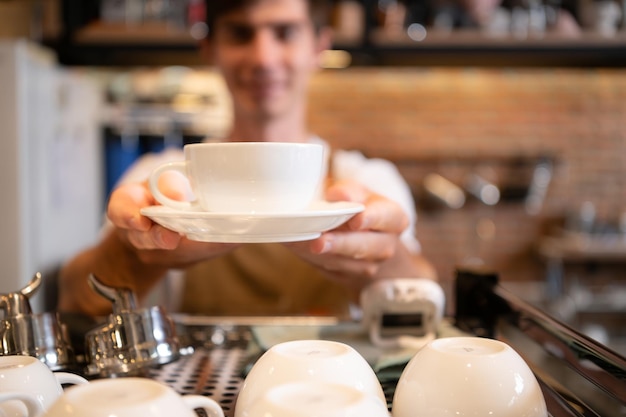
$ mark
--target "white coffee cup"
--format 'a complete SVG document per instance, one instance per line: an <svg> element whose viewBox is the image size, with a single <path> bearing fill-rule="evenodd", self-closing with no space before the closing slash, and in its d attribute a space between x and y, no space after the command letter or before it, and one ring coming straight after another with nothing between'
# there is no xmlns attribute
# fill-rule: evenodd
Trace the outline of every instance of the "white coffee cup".
<svg viewBox="0 0 626 417"><path fill-rule="evenodd" d="M475 337L449 337L432 341L414 355L403 371L396 387L392 404L392 417L441 417L456 416L460 417L479 416L522 417L548 417L545 400L537 380L528 365L515 350L505 343L497 340Z"/></svg>
<svg viewBox="0 0 626 417"><path fill-rule="evenodd" d="M277 344L268 349L255 363L246 377L238 395L235 408L235 417L243 417L243 411L248 409L252 403L263 397L268 390L280 385L298 382L313 382L332 383L351 387L374 399L381 404L386 405L384 393L376 375L371 367L363 357L351 346L339 342L323 340L297 340Z"/></svg>
<svg viewBox="0 0 626 417"><path fill-rule="evenodd" d="M238 415L242 417L316 417L320 416L331 417L390 417L386 406L375 398L351 386L314 381L304 381L275 386L269 389L259 398L248 406L237 411Z"/></svg>
<svg viewBox="0 0 626 417"><path fill-rule="evenodd" d="M70 387L64 393L48 410L43 416L48 417L108 417L112 416L121 417L196 417L195 409L203 409L209 417L224 417L223 411L219 404L210 398L198 395L180 395L171 388L151 379L135 377L94 380L88 385Z"/></svg>
<svg viewBox="0 0 626 417"><path fill-rule="evenodd" d="M38 416L44 411L41 405L33 395L15 391L8 391L6 392L0 392L0 417L9 417L17 415L22 415L30 417ZM26 414L23 415L22 408L26 410Z"/></svg>
<svg viewBox="0 0 626 417"><path fill-rule="evenodd" d="M64 372L54 372L38 359L34 357L22 355L11 355L7 356L0 356L0 392L19 392L33 396L45 411L63 392L62 384L88 384L87 380L75 374ZM8 416L19 417L29 415L24 404L14 403L9 407L5 407L4 413Z"/></svg>
<svg viewBox="0 0 626 417"><path fill-rule="evenodd" d="M198 210L223 213L262 213L299 211L306 208L318 197L323 178L324 156L323 146L319 144L262 142L193 143L184 147L185 161L167 163L156 168L149 177L149 187L156 200L163 205L180 210ZM159 188L158 179L166 171L176 171L186 175L195 197L194 201L176 201L164 195Z"/></svg>

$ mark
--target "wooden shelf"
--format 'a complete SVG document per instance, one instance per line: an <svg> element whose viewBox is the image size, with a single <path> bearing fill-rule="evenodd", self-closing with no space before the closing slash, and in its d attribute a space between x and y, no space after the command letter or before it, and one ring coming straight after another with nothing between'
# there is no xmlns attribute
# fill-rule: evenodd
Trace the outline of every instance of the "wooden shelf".
<svg viewBox="0 0 626 417"><path fill-rule="evenodd" d="M180 28L173 27L162 22L155 22L136 24L114 24L110 23L94 22L76 31L73 40L76 44L83 45L117 45L122 46L134 45L157 46L176 46L195 47L197 41L192 38L188 31Z"/></svg>
<svg viewBox="0 0 626 417"><path fill-rule="evenodd" d="M546 34L542 36L529 36L525 38L517 38L513 36L501 36L491 35L472 30L456 30L452 32L445 32L433 30L427 31L425 38L420 41L413 40L404 32L395 34L391 34L378 30L373 30L370 36L372 45L377 48L405 48L416 49L432 47L448 47L511 48L535 48L544 49L565 48L578 49L591 47L604 49L611 48L626 48L626 31L619 32L614 37L607 37L591 32L584 33L579 36L569 37L552 34Z"/></svg>
<svg viewBox="0 0 626 417"><path fill-rule="evenodd" d="M580 36L567 38L551 35L522 39L500 36L488 36L480 32L467 30L444 33L427 29L425 38L420 41L413 40L404 32L393 34L372 27L361 40L336 38L335 48L346 50L352 55L352 66L526 66L626 67L626 31L621 31L611 38L592 33L584 33ZM205 65L198 53L198 44L186 29L155 21L136 24L93 22L76 26L60 39L48 39L44 43L58 52L60 62L65 65L119 66L150 65Z"/></svg>
<svg viewBox="0 0 626 417"><path fill-rule="evenodd" d="M428 66L435 66L552 67L558 66L577 67L626 67L626 32L619 33L616 37L608 38L592 33L585 33L575 38L568 38L551 35L521 39L510 37L490 37L475 31L458 31L447 33L428 32L426 38L421 41L414 41L405 34L392 35L373 29L366 44L357 47L350 45L344 48L353 54L353 62L357 65ZM344 45L337 45L340 49Z"/></svg>

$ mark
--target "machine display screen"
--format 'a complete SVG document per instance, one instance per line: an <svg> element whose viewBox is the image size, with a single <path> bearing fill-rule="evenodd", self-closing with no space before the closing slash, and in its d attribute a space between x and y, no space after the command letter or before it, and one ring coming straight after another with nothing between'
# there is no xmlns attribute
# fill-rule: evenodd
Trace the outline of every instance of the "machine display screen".
<svg viewBox="0 0 626 417"><path fill-rule="evenodd" d="M383 314L381 323L383 327L389 328L402 327L423 327L423 313L405 313L403 314Z"/></svg>
<svg viewBox="0 0 626 417"><path fill-rule="evenodd" d="M402 335L421 337L426 334L425 323L424 324L425 316L421 313L386 313L381 315L380 330L381 337L396 337Z"/></svg>

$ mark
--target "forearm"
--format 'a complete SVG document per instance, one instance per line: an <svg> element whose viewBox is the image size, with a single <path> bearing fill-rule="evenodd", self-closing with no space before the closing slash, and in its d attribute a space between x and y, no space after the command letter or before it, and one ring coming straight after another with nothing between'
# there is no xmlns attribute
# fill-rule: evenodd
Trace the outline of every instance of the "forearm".
<svg viewBox="0 0 626 417"><path fill-rule="evenodd" d="M415 269L417 277L430 279L438 282L438 275L435 268L432 264L426 257L421 254L410 254L411 259Z"/></svg>
<svg viewBox="0 0 626 417"><path fill-rule="evenodd" d="M399 240L393 256L381 263L378 269L372 278L373 280L395 278L425 278L437 280L437 275L434 268L430 263L423 255L411 253Z"/></svg>
<svg viewBox="0 0 626 417"><path fill-rule="evenodd" d="M106 285L130 288L141 299L146 296L151 289L166 273L167 267L160 265L151 265L144 262L138 257L137 252L124 243L115 232L111 231L99 244L82 252L72 259L62 268L59 278L59 297L58 310L65 312L80 313L95 316L108 314L111 310L111 303L92 289L88 283L88 275L93 274Z"/></svg>

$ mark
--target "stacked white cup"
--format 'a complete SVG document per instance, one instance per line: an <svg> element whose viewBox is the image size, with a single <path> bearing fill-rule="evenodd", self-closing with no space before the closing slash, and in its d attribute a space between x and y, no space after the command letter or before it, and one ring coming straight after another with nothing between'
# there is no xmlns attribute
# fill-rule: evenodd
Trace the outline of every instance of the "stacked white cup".
<svg viewBox="0 0 626 417"><path fill-rule="evenodd" d="M237 399L235 409L235 417L261 417L269 415L279 417L310 417L322 415L336 417L360 416L365 417L389 417L383 390L372 368L358 352L348 345L339 342L320 340L297 340L274 345L259 358L246 377Z"/></svg>
<svg viewBox="0 0 626 417"><path fill-rule="evenodd" d="M30 356L20 355L12 355L8 356L0 356L0 416L7 417L33 417L48 409L63 393L62 385L67 384L83 385L88 384L87 380L75 374L63 372L54 372L38 359ZM9 401L13 395L16 401Z"/></svg>
<svg viewBox="0 0 626 417"><path fill-rule="evenodd" d="M223 411L219 404L209 397L197 395L180 395L168 386L150 379L134 377L104 379L93 381L88 385L77 386L67 389L47 411L43 417L108 417L112 416L121 417L196 417L195 409L201 409L210 417L224 417Z"/></svg>

